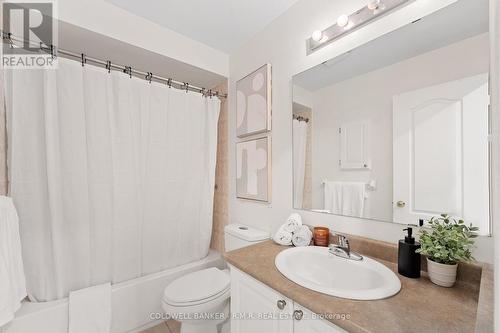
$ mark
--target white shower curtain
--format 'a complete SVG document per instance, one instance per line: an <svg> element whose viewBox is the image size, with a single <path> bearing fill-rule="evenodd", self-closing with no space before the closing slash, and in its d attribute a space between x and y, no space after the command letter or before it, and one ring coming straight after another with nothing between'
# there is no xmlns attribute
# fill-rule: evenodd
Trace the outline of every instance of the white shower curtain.
<svg viewBox="0 0 500 333"><path fill-rule="evenodd" d="M305 177L306 152L307 134L307 128L308 124L304 121L300 121L294 118L293 123L293 163L294 185L294 208L301 209L303 206L304 183Z"/></svg>
<svg viewBox="0 0 500 333"><path fill-rule="evenodd" d="M6 86L11 194L19 211L23 251L28 289L31 298L42 302L66 297L70 291L109 281L116 283L199 259L207 255L211 235L217 137L217 126L220 104L217 98L209 99L195 93L189 93L115 72L108 73L103 69L59 58L59 68L55 70L17 70L8 72Z"/></svg>

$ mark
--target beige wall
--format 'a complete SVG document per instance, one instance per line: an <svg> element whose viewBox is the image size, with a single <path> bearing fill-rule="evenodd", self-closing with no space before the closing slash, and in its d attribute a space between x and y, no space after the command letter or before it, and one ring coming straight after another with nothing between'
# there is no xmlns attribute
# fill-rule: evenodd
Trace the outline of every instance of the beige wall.
<svg viewBox="0 0 500 333"><path fill-rule="evenodd" d="M222 99L221 104L221 109L218 124L218 131L217 154L216 169L214 202L213 219L213 224L211 244L211 248L224 253L224 226L228 224L228 197L229 193L228 162L228 110L227 99ZM217 90L226 93L227 91L227 82L215 88Z"/></svg>

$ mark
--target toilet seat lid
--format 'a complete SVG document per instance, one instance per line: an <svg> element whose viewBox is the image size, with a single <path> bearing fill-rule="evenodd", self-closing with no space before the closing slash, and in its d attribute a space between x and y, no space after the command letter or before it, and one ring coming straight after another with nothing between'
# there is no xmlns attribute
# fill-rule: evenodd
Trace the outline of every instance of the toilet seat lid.
<svg viewBox="0 0 500 333"><path fill-rule="evenodd" d="M175 303L189 303L198 301L212 297L227 290L230 284L230 279L228 274L214 267L190 273L175 280L166 287L164 293L164 298L169 301Z"/></svg>

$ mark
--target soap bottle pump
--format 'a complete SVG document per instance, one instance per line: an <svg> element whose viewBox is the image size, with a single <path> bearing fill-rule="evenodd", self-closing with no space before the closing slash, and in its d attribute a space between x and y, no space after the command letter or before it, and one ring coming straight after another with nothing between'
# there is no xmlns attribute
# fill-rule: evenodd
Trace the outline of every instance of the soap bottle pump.
<svg viewBox="0 0 500 333"><path fill-rule="evenodd" d="M420 248L420 243L416 242L414 237L412 235L413 230L411 226L403 230L408 232L407 236L403 239L399 241L398 252L398 273L406 277L413 278L420 278L421 262L421 257L420 253L416 253L416 250Z"/></svg>

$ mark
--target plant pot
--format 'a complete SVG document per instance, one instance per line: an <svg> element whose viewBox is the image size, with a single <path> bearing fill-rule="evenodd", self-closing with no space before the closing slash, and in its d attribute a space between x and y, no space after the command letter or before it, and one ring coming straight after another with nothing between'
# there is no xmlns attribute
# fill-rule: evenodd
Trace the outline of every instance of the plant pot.
<svg viewBox="0 0 500 333"><path fill-rule="evenodd" d="M438 263L431 260L427 257L427 267L430 280L435 284L440 286L447 287L451 287L455 284L456 280L457 270L458 264L451 265Z"/></svg>

